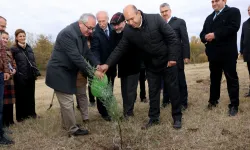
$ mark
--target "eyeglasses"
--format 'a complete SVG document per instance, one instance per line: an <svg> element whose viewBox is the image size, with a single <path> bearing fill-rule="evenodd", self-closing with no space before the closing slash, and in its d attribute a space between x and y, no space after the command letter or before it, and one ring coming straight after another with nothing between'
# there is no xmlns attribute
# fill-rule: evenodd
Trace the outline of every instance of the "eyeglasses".
<svg viewBox="0 0 250 150"><path fill-rule="evenodd" d="M89 27L84 23L83 23L85 27L89 30L92 30L94 32L95 31L95 27Z"/></svg>

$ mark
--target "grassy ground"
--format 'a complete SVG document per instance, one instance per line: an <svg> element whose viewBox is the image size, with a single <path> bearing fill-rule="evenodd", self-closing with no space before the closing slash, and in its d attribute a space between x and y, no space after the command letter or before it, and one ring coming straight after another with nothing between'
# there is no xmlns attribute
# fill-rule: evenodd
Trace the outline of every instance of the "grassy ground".
<svg viewBox="0 0 250 150"><path fill-rule="evenodd" d="M220 102L217 108L211 111L206 109L207 103L209 96L209 76L208 63L194 65L192 64L186 66L186 73L189 95L189 108L183 114L183 128L179 130L172 129L171 106L161 109L161 121L160 125L155 126L147 130L141 130L141 126L148 120L147 116L148 112L148 103L141 103L138 98L135 107L135 117L128 121L122 122L123 137L124 141L123 144L125 149L139 150L146 149L152 150L157 149L161 150L176 149L181 149L185 150L192 149L208 150L213 149L231 149L250 149L250 99L241 96L247 91L248 83L248 72L245 64L240 60L238 64L238 70L240 81L240 101L239 114L234 117L228 117L228 106L229 100L225 81L223 81L221 89L221 97ZM96 108L89 108L90 114L90 122L86 124L82 124L80 114L77 110L76 114L77 120L84 127L90 130L90 135L74 138L75 137L68 138L67 134L61 127L61 121L58 101L54 100L54 105L50 111L46 111L50 103L53 91L44 84L44 79L39 79L36 85L36 105L37 113L43 118L35 120L30 119L22 123L17 123L10 128L13 132L12 136L16 144L11 146L0 147L0 149L7 150L27 150L31 149L48 150L67 150L72 149L95 150L107 150L112 149L115 144L118 144L119 139L113 123L107 122L100 118ZM120 90L120 81L116 78L115 89L114 93L118 101L122 109L122 102ZM200 79L204 81L200 83L195 82Z"/></svg>

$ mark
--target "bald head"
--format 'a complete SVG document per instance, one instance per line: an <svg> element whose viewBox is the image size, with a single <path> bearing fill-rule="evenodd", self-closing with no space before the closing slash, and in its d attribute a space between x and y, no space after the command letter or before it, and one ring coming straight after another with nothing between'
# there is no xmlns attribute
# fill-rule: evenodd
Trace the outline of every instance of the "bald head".
<svg viewBox="0 0 250 150"><path fill-rule="evenodd" d="M104 30L107 28L108 24L109 16L108 18L108 13L105 11L100 11L98 12L97 12L96 16L99 26Z"/></svg>
<svg viewBox="0 0 250 150"><path fill-rule="evenodd" d="M126 20L128 25L130 25L134 28L139 28L140 25L142 20L141 17L141 12L139 11L138 10L134 5L127 5L123 10L123 12L125 19Z"/></svg>
<svg viewBox="0 0 250 150"><path fill-rule="evenodd" d="M123 9L123 13L134 13L132 12L136 13L138 11L136 7L134 6L136 5L128 5Z"/></svg>

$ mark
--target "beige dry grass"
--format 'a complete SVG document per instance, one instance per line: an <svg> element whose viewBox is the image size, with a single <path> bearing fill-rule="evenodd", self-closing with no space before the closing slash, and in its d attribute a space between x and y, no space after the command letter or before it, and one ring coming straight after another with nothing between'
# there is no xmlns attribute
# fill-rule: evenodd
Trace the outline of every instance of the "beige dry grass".
<svg viewBox="0 0 250 150"><path fill-rule="evenodd" d="M146 149L152 150L155 149L163 150L174 149L184 149L182 150L193 149L207 150L214 149L250 149L250 99L241 96L247 91L248 83L248 74L246 64L240 60L238 64L238 70L240 81L240 101L239 114L235 117L228 117L227 113L229 100L226 88L226 82L223 82L221 89L221 97L219 106L215 109L209 112L206 108L209 95L209 76L208 63L192 65L194 64L186 65L186 72L189 94L189 109L183 113L183 128L180 130L174 130L172 127L172 121L170 107L161 110L161 124L153 127L145 131L141 129L141 125L147 121L148 108L148 104L142 103L138 99L135 105L135 117L127 121L122 123L124 145L125 149L139 150ZM102 120L97 112L96 108L90 108L90 122L82 125L89 129L91 134L87 136L74 138L68 138L67 134L61 127L60 115L58 101L54 100L54 105L50 111L46 111L49 105L53 91L46 86L43 79L37 81L36 88L36 103L37 113L43 117L37 120L28 120L23 123L17 123L9 129L14 132L12 136L17 144L10 146L0 147L0 149L7 150L27 150L31 149L42 150L67 150L71 149L94 150L105 150L112 149L113 145L113 141L118 141L115 137L119 134L114 129L114 124ZM120 83L117 78L115 86L115 94L120 106L122 106L120 90ZM77 110L76 114L78 122L81 123L80 113ZM200 79L204 79L200 84L195 82Z"/></svg>

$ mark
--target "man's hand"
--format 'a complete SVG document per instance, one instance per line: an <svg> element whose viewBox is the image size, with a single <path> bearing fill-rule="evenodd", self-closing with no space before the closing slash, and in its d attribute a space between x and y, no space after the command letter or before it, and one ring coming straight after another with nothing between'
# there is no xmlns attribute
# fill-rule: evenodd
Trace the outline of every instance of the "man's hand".
<svg viewBox="0 0 250 150"><path fill-rule="evenodd" d="M10 74L8 73L4 73L4 81L9 80L10 76Z"/></svg>
<svg viewBox="0 0 250 150"><path fill-rule="evenodd" d="M215 36L214 33L208 33L210 34L206 34L205 37L206 41L211 42L214 38L215 40Z"/></svg>
<svg viewBox="0 0 250 150"><path fill-rule="evenodd" d="M13 69L11 70L10 71L11 75L13 75L17 72L15 71L17 70Z"/></svg>
<svg viewBox="0 0 250 150"><path fill-rule="evenodd" d="M167 67L171 67L176 65L176 61L168 61Z"/></svg>
<svg viewBox="0 0 250 150"><path fill-rule="evenodd" d="M102 79L104 77L104 73L103 73L100 71L95 71L94 75L95 73L95 75L98 79Z"/></svg>
<svg viewBox="0 0 250 150"><path fill-rule="evenodd" d="M109 67L107 64L103 64L102 66L101 64L101 69L103 73L106 73Z"/></svg>
<svg viewBox="0 0 250 150"><path fill-rule="evenodd" d="M184 58L184 63L188 64L190 61L190 59L188 58Z"/></svg>
<svg viewBox="0 0 250 150"><path fill-rule="evenodd" d="M96 70L103 72L101 66L102 65L97 65Z"/></svg>

